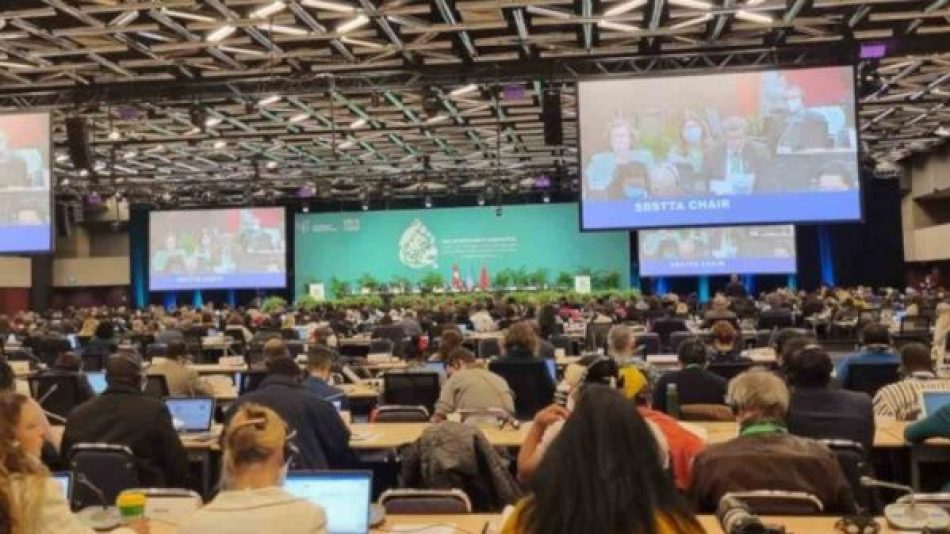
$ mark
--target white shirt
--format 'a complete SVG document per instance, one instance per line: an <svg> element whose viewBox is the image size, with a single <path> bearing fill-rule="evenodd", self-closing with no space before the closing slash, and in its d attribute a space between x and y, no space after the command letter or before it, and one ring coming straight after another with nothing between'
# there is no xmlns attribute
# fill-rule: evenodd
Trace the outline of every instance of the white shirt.
<svg viewBox="0 0 950 534"><path fill-rule="evenodd" d="M280 532L280 534L327 534L327 523L324 511L321 507L303 499L293 496L278 486L251 490L222 491L208 504L184 520L179 527L178 534L204 534L214 532L233 534L258 534L264 532Z"/></svg>
<svg viewBox="0 0 950 534"><path fill-rule="evenodd" d="M40 502L35 534L95 534L94 530L83 524L71 511L59 485L53 478L47 477L44 483L43 494ZM11 485L14 495L22 491L23 476L13 476L11 480ZM132 530L125 528L110 531L114 534L135 534Z"/></svg>

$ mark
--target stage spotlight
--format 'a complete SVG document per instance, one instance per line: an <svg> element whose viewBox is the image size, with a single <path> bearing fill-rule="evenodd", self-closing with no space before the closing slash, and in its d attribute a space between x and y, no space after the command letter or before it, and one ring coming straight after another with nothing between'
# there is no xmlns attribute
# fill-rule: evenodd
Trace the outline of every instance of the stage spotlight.
<svg viewBox="0 0 950 534"><path fill-rule="evenodd" d="M304 205L301 210L304 213L309 213L310 209L309 206Z"/></svg>
<svg viewBox="0 0 950 534"><path fill-rule="evenodd" d="M549 193L545 192L542 197L543 204L544 203L550 203L551 200L550 195Z"/></svg>
<svg viewBox="0 0 950 534"><path fill-rule="evenodd" d="M478 206L484 206L485 204L485 199L483 195L479 195L477 198L477 202Z"/></svg>
<svg viewBox="0 0 950 534"><path fill-rule="evenodd" d="M424 205L427 209L432 207L432 199L430 195L426 195L424 202Z"/></svg>

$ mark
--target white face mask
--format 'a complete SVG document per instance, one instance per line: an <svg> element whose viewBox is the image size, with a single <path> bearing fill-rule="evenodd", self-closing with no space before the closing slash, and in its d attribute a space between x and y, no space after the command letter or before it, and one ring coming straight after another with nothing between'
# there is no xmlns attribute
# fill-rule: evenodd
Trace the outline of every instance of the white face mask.
<svg viewBox="0 0 950 534"><path fill-rule="evenodd" d="M688 143L694 144L698 143L702 140L703 132L702 127L693 126L684 129L683 134L683 139Z"/></svg>
<svg viewBox="0 0 950 534"><path fill-rule="evenodd" d="M786 103L787 107L790 112L795 113L799 111L803 108L803 103L801 98L793 98L787 100Z"/></svg>

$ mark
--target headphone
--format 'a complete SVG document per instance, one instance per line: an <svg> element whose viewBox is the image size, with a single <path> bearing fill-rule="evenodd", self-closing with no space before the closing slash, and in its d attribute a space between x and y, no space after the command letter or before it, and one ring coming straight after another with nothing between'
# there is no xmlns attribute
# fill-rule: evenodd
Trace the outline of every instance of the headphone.
<svg viewBox="0 0 950 534"><path fill-rule="evenodd" d="M578 386L594 383L604 384L615 389L622 389L625 383L624 378L619 372L619 367L614 359L599 354L595 359L586 365L583 369L579 377ZM598 373L602 371L603 374L594 380L588 380L590 373L599 367L605 367L605 369L597 369Z"/></svg>
<svg viewBox="0 0 950 534"><path fill-rule="evenodd" d="M280 421L285 433L284 441L282 450L285 466L290 467L295 463L300 451L294 442L297 433L295 429L290 428L282 419ZM219 447L224 451L226 437L241 427L252 427L257 431L265 431L268 419L263 415L258 415L248 419L220 434L219 439Z"/></svg>

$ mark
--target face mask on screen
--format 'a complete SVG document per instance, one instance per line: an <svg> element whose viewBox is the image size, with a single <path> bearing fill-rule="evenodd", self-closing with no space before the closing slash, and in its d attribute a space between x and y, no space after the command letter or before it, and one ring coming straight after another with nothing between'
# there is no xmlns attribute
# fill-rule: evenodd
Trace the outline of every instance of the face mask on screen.
<svg viewBox="0 0 950 534"><path fill-rule="evenodd" d="M698 143L701 141L703 133L702 128L698 127L689 127L684 129L683 136L684 140L688 143L692 143L693 144Z"/></svg>
<svg viewBox="0 0 950 534"><path fill-rule="evenodd" d="M802 100L799 98L791 99L787 100L786 104L789 111L793 113L797 112L801 110L803 106Z"/></svg>
<svg viewBox="0 0 950 534"><path fill-rule="evenodd" d="M623 186L624 194L627 198L632 199L640 199L646 197L646 190L640 187L632 186Z"/></svg>

